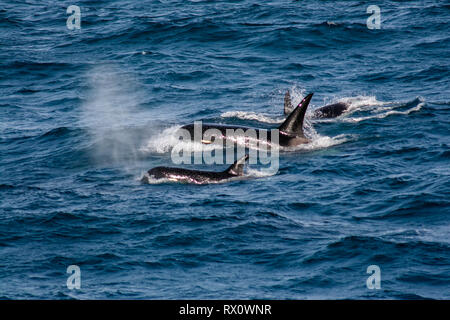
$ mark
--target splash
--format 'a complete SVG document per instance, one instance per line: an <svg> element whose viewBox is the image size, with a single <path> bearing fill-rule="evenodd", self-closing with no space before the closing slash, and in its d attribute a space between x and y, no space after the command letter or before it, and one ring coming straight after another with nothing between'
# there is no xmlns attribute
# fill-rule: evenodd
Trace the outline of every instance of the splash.
<svg viewBox="0 0 450 320"><path fill-rule="evenodd" d="M349 105L348 109L343 116L347 116L353 113L361 111L379 111L390 110L391 107L386 107L386 105L393 102L378 101L375 96L357 95L359 96L350 97L336 98L324 103L324 105L341 102ZM267 114L245 111L230 111L221 114L221 118L235 118L243 120L254 120L263 123L276 124L280 124L287 118L284 116L275 116ZM296 106L304 97L306 91L295 86L290 89L292 105ZM312 119L319 122L327 122L336 121L333 119L314 119L314 113L315 108L308 108L306 115L306 119ZM276 108L282 112L282 107L281 105ZM293 107L290 111L293 111Z"/></svg>
<svg viewBox="0 0 450 320"><path fill-rule="evenodd" d="M223 118L236 118L244 120L254 120L263 123L274 123L274 124L283 122L285 118L283 117L273 117L269 115L260 113L241 111L230 111L221 114L222 119Z"/></svg>
<svg viewBox="0 0 450 320"><path fill-rule="evenodd" d="M263 178L273 176L277 174L277 173L272 170L260 169L247 168L245 176L249 178Z"/></svg>
<svg viewBox="0 0 450 320"><path fill-rule="evenodd" d="M283 115L279 115L283 113L283 106L278 99L273 98L272 104L278 115L276 116L268 114L245 111L231 111L220 114L222 118L235 118L243 120L252 120L257 121L263 123L276 124L280 124L287 118ZM292 103L296 107L304 97L306 91L297 87L298 86L293 86L289 89ZM285 92L280 90L276 96L284 96ZM290 111L294 110L292 108Z"/></svg>
<svg viewBox="0 0 450 320"><path fill-rule="evenodd" d="M198 152L211 151L217 149L222 149L222 146L213 144L204 144L200 142L194 141L180 141L177 132L182 127L178 125L176 126L172 126L163 130L163 131L147 140L139 149L139 152L146 154L153 153L162 154L170 152L175 145L187 152Z"/></svg>
<svg viewBox="0 0 450 320"><path fill-rule="evenodd" d="M155 136L147 140L139 149L139 151L145 154L148 153L156 153L161 154L166 153L170 151L172 147L179 143L176 133L182 126L173 126L168 128L167 128Z"/></svg>
<svg viewBox="0 0 450 320"><path fill-rule="evenodd" d="M292 104L294 107L298 105L306 95L306 90L302 88L300 88L296 85L294 85L289 89L290 93L291 99ZM283 97L285 93L286 92L283 92Z"/></svg>
<svg viewBox="0 0 450 320"><path fill-rule="evenodd" d="M292 147L286 147L281 149L284 151L311 151L323 149L348 142L349 141L353 141L357 139L357 135L343 134L332 137L320 135L315 129L313 125L314 121L307 116L304 121L304 134L310 141L309 143L296 146Z"/></svg>
<svg viewBox="0 0 450 320"><path fill-rule="evenodd" d="M372 96L358 95L359 96L349 97L344 97L331 102L331 103L335 103L340 102L345 103L349 105L349 110L358 109L362 108L363 107L376 107L385 105L390 103L392 102L381 101L377 100L376 96Z"/></svg>
<svg viewBox="0 0 450 320"><path fill-rule="evenodd" d="M145 154L152 153L162 154L170 152L175 145L187 152L198 153L215 150L222 150L224 146L220 144L215 145L211 144L207 145L200 142L188 141L182 141L178 140L177 130L181 127L179 126L172 126L164 130L159 134L147 140L147 142L139 148L139 151ZM333 137L323 136L317 133L314 128L311 121L306 119L304 128L306 137L311 140L309 143L293 147L281 147L280 150L285 151L312 150L316 150L325 148L344 143L351 140L354 140L358 137L354 135L340 135ZM252 145L251 149L266 151L266 147L262 147L258 145ZM238 146L248 146L244 140L237 139L236 142Z"/></svg>
<svg viewBox="0 0 450 320"><path fill-rule="evenodd" d="M283 149L286 151L313 151L327 148L345 143L351 141L355 141L358 137L357 135L347 134L343 134L332 137L318 135L313 138L309 143L300 145L293 147L289 147Z"/></svg>
<svg viewBox="0 0 450 320"><path fill-rule="evenodd" d="M139 182L147 184L160 184L169 183L173 183L173 181L169 179L165 178L161 178L157 179L151 176L146 172L139 177L136 177L136 180Z"/></svg>
<svg viewBox="0 0 450 320"><path fill-rule="evenodd" d="M407 115L413 112L419 111L426 104L423 98L420 97L413 101L418 101L417 105L414 106L408 109L403 111L396 110L394 109L402 108L406 106L412 102L402 103L394 103L389 106L381 106L377 108L371 110L371 114L367 116L357 117L351 117L347 116L342 118L341 121L345 122L356 123L367 120L372 119L382 119L392 115Z"/></svg>

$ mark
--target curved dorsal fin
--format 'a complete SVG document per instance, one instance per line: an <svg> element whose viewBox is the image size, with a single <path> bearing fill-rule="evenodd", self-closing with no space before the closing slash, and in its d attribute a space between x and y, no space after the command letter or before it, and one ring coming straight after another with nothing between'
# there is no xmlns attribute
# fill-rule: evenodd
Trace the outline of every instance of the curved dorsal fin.
<svg viewBox="0 0 450 320"><path fill-rule="evenodd" d="M313 95L313 93L308 94L290 114L287 118L279 128L280 131L286 134L290 135L303 136L303 123L305 114L308 106Z"/></svg>
<svg viewBox="0 0 450 320"><path fill-rule="evenodd" d="M248 160L249 156L250 155L246 155L239 159L230 166L225 172L226 172L232 175L238 176L242 176L245 163Z"/></svg>
<svg viewBox="0 0 450 320"><path fill-rule="evenodd" d="M288 90L285 95L284 100L284 114L287 115L292 111L294 107L293 106L292 104L289 90Z"/></svg>

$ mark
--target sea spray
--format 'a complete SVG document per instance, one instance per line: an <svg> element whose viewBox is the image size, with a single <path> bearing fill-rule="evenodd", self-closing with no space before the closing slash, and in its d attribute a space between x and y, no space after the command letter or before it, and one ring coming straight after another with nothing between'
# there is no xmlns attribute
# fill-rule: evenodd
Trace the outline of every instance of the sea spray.
<svg viewBox="0 0 450 320"><path fill-rule="evenodd" d="M98 162L106 162L110 163L125 162L131 165L138 158L138 149L136 143L136 131L132 128L143 118L138 106L142 97L134 80L116 68L111 66L99 66L91 70L87 76L89 90L86 101L83 103L80 115L80 122L81 126L86 128L89 134L93 148L92 156Z"/></svg>

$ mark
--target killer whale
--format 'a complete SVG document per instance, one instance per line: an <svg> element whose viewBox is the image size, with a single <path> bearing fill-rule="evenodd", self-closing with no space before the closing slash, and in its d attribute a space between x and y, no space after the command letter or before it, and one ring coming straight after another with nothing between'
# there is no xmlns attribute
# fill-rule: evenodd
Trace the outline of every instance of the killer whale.
<svg viewBox="0 0 450 320"><path fill-rule="evenodd" d="M163 167L157 167L150 169L147 173L140 181L144 183L148 183L150 178L159 179L168 179L169 181L199 184L217 183L229 181L231 179L243 176L244 172L243 170L245 163L248 159L249 155L245 155L232 164L230 167L223 171L218 172L208 171L193 170L181 168Z"/></svg>
<svg viewBox="0 0 450 320"><path fill-rule="evenodd" d="M342 102L337 103L323 106L314 110L313 114L313 118L332 118L337 117L344 113L348 109L349 105ZM290 113L293 108L289 91L287 91L284 98L284 114L286 115Z"/></svg>
<svg viewBox="0 0 450 320"><path fill-rule="evenodd" d="M314 93L311 93L306 96L290 114L284 122L279 126L278 143L280 147L290 147L308 143L309 139L304 134L303 127L304 117L308 106ZM220 136L215 136L215 139L228 139L232 140L237 137L233 135L231 136L227 134L227 130L236 130L241 129L244 131L251 129L255 130L257 136L255 137L257 141L262 141L262 136L269 144L273 142L272 132L269 130L254 128L240 126L213 124L202 124L201 128L202 130L202 137L207 130L212 129L218 130L220 132ZM189 124L181 127L189 132L192 140L194 139L195 124ZM211 143L211 141L202 140L203 143ZM246 144L251 141L246 140ZM262 131L264 131L264 135L262 135ZM246 139L251 139L251 138L246 137Z"/></svg>

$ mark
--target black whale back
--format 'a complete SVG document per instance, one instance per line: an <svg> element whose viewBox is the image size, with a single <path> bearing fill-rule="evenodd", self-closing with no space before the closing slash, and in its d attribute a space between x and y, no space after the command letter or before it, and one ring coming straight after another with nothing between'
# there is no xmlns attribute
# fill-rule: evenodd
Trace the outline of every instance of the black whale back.
<svg viewBox="0 0 450 320"><path fill-rule="evenodd" d="M337 117L344 113L348 108L348 104L340 102L333 104L322 107L315 110L314 111L314 117L319 118L332 118Z"/></svg>
<svg viewBox="0 0 450 320"><path fill-rule="evenodd" d="M156 179L161 179L165 178L170 179L174 179L178 181L182 181L195 183L199 184L211 182L217 182L228 179L234 177L242 176L244 174L243 170L245 163L248 159L248 155L246 155L235 162L228 168L226 170L217 172L211 171L192 170L188 169L181 168L161 167L157 167L153 168L148 171L148 175ZM145 177L141 180L144 182L149 178Z"/></svg>

